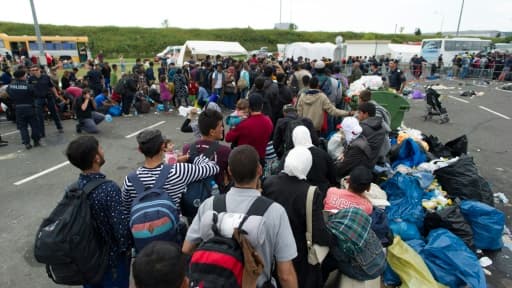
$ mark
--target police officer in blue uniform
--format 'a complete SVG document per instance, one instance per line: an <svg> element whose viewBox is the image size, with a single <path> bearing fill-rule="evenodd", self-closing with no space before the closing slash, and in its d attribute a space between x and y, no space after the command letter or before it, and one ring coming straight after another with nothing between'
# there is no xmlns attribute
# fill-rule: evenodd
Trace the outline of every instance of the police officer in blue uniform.
<svg viewBox="0 0 512 288"><path fill-rule="evenodd" d="M28 131L29 124L31 128L31 136L35 147L40 146L40 136L39 125L35 110L35 101L34 92L32 88L29 84L26 77L26 72L24 69L20 69L14 72L15 80L8 86L7 91L8 95L13 101L15 105L16 120L17 126L20 131L22 142L25 145L26 149L31 149L32 147Z"/></svg>
<svg viewBox="0 0 512 288"><path fill-rule="evenodd" d="M389 87L396 90L398 94L401 94L405 85L406 79L404 74L401 70L397 68L397 61L395 60L391 60L389 64L389 68L390 68L388 79L389 83Z"/></svg>
<svg viewBox="0 0 512 288"><path fill-rule="evenodd" d="M47 106L48 110L52 117L59 132L59 133L63 133L63 128L58 114L56 108L55 97L60 97L57 92L57 91L48 75L41 73L41 68L37 65L33 65L30 69L30 73L31 75L28 80L29 83L33 88L35 96L36 112L38 117L39 129L42 138L46 137L45 136L44 117L44 106Z"/></svg>

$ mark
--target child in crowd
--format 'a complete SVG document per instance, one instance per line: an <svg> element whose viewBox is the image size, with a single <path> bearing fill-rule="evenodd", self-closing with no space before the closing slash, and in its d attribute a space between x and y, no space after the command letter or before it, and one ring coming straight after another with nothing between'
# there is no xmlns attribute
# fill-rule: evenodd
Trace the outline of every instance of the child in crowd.
<svg viewBox="0 0 512 288"><path fill-rule="evenodd" d="M164 143L165 146L164 151L164 162L167 164L172 165L178 163L184 163L188 161L188 155L179 155L177 151L179 150L174 150L175 146L171 139L167 139Z"/></svg>
<svg viewBox="0 0 512 288"><path fill-rule="evenodd" d="M230 129L235 127L249 116L249 101L246 99L240 99L237 103L236 105L236 109L233 113L226 117L226 124L231 127L230 128Z"/></svg>
<svg viewBox="0 0 512 288"><path fill-rule="evenodd" d="M172 98L172 94L168 86L165 75L161 75L159 79L160 95L160 99L162 102L164 106L164 111L167 113L173 110L169 108L169 104Z"/></svg>

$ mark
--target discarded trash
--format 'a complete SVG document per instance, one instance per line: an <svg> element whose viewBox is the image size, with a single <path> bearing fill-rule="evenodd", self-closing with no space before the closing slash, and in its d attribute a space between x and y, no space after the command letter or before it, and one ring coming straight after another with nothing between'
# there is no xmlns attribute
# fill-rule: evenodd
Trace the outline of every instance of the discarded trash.
<svg viewBox="0 0 512 288"><path fill-rule="evenodd" d="M502 203L507 204L508 204L509 200L504 193L500 192L498 192L493 194L495 198L498 198Z"/></svg>
<svg viewBox="0 0 512 288"><path fill-rule="evenodd" d="M484 267L484 268L493 264L493 262L490 258L486 257L483 257L479 259L479 262L482 267Z"/></svg>

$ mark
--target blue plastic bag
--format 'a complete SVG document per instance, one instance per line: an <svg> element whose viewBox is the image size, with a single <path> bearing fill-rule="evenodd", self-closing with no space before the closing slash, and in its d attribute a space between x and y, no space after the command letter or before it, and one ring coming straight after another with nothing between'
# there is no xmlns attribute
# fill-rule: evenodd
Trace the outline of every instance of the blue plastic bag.
<svg viewBox="0 0 512 288"><path fill-rule="evenodd" d="M386 286L400 286L402 283L399 276L391 267L388 263L386 263L386 267L383 274L383 281Z"/></svg>
<svg viewBox="0 0 512 288"><path fill-rule="evenodd" d="M422 240L410 240L405 242L421 256L421 253L424 248L426 245L426 243Z"/></svg>
<svg viewBox="0 0 512 288"><path fill-rule="evenodd" d="M109 114L114 117L116 117L121 116L122 110L121 111L121 106L117 105L113 106L111 106L108 111L107 114Z"/></svg>
<svg viewBox="0 0 512 288"><path fill-rule="evenodd" d="M424 213L422 206L422 198L424 192L419 183L416 177L399 173L395 173L395 175L380 186L386 192L390 206L386 207L386 212L389 220L400 219L415 224L420 230L423 225Z"/></svg>
<svg viewBox="0 0 512 288"><path fill-rule="evenodd" d="M394 235L399 235L402 239L402 240L406 241L418 239L422 239L422 237L416 225L408 222L406 221L401 221L393 220L389 222L390 229L392 230Z"/></svg>
<svg viewBox="0 0 512 288"><path fill-rule="evenodd" d="M503 247L502 235L503 233L505 222L505 218L504 213L497 209L481 202L469 200L462 200L460 206L461 212L473 231L474 248L480 249L497 250Z"/></svg>
<svg viewBox="0 0 512 288"><path fill-rule="evenodd" d="M436 280L445 285L456 288L466 286L475 288L486 287L486 281L484 273L478 261L477 257L464 243L461 239L446 229L440 228L431 231L427 237L427 243L420 254Z"/></svg>
<svg viewBox="0 0 512 288"><path fill-rule="evenodd" d="M426 155L417 143L411 138L406 138L401 144L400 149L397 156L395 161L392 163L392 167L395 168L399 165L402 164L412 168L418 166L418 165L427 161Z"/></svg>

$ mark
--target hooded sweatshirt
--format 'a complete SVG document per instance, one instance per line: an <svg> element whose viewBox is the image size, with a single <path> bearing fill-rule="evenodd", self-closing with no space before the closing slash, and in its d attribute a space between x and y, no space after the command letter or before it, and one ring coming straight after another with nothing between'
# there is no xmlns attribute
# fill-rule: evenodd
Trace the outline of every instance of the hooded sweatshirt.
<svg viewBox="0 0 512 288"><path fill-rule="evenodd" d="M380 156L385 156L389 150L390 146L389 141L387 136L388 132L384 126L385 125L382 118L378 117L370 117L360 122L363 131L362 133L366 138L368 142L371 152L370 161L372 165L375 165Z"/></svg>
<svg viewBox="0 0 512 288"><path fill-rule="evenodd" d="M297 105L298 115L304 117L311 119L313 123L316 130L320 132L324 119L324 112L327 112L330 116L341 117L348 116L349 114L347 111L338 109L333 105L324 93L317 89L310 89L302 96L301 96Z"/></svg>
<svg viewBox="0 0 512 288"><path fill-rule="evenodd" d="M336 174L337 182L340 183L341 179L349 174L356 166L363 165L373 170L373 166L370 161L371 154L371 150L369 145L365 136L361 134L354 139L347 146L344 152L344 156L343 161L335 163L336 169Z"/></svg>

